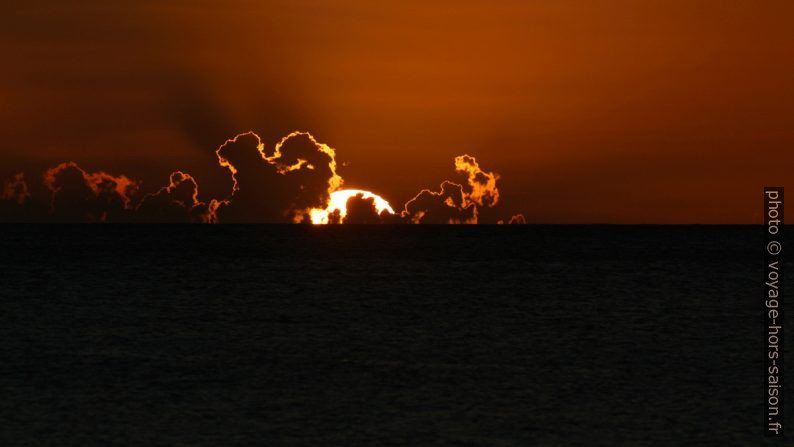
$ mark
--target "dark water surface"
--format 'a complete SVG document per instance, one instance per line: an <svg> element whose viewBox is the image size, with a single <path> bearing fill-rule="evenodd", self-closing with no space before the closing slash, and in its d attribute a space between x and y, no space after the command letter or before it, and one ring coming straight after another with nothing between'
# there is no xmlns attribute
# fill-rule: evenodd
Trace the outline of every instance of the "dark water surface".
<svg viewBox="0 0 794 447"><path fill-rule="evenodd" d="M760 227L672 226L329 227L277 226L7 226L0 226L1 313L0 336L0 445L460 445L465 446L594 445L762 445L762 232Z"/></svg>

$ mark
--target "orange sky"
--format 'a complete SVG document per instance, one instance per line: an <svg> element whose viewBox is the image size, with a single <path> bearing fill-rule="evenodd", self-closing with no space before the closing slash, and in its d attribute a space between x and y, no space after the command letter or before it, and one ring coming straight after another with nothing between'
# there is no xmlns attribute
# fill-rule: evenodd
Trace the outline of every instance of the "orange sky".
<svg viewBox="0 0 794 447"><path fill-rule="evenodd" d="M794 158L794 34L791 30L794 3L783 1L437 1L433 2L336 0L294 1L26 1L10 6L0 19L0 162L2 179L24 169L33 178L48 167L70 159L89 169L142 179L144 189L157 189L177 169L193 174L206 196L224 196L232 188L228 173L217 165L214 149L237 132L254 130L270 145L293 130L309 130L318 140L335 148L345 186L373 190L399 206L423 188L434 188L452 173L455 155L473 154L485 169L500 173L501 207L505 216L522 211L530 223L761 223L762 187L791 184Z"/></svg>

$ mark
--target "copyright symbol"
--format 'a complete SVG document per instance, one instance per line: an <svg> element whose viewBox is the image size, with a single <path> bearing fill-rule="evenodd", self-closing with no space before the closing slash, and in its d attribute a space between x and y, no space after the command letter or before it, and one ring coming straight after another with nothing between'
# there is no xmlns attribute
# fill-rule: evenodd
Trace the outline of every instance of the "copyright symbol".
<svg viewBox="0 0 794 447"><path fill-rule="evenodd" d="M776 241L772 241L768 243L767 248L768 253L772 255L776 255L780 253L782 248L781 244Z"/></svg>

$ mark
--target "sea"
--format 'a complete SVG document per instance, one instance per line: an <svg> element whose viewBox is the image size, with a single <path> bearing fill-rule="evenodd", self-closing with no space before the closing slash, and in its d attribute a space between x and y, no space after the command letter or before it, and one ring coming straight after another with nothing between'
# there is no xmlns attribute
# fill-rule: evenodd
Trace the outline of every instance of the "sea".
<svg viewBox="0 0 794 447"><path fill-rule="evenodd" d="M127 225L1 225L0 230L0 445L61 446L438 446L709 446L779 445L764 436L765 374L763 229L759 226L551 225L485 226Z"/></svg>

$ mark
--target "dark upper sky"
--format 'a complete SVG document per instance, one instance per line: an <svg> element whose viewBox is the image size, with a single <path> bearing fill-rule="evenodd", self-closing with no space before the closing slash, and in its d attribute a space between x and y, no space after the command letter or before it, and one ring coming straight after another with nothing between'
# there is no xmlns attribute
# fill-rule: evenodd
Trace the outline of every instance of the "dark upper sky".
<svg viewBox="0 0 794 447"><path fill-rule="evenodd" d="M226 196L232 186L228 172L217 165L214 149L237 132L254 130L270 145L293 130L305 130L335 149L346 186L373 190L399 206L424 187L435 188L452 173L455 155L474 154L485 169L499 173L503 213L523 212L529 222L746 223L761 222L762 186L789 185L794 177L794 35L791 30L794 3L787 1L467 1L209 1L26 1L6 6L0 20L0 178L22 170L35 179L44 168L71 159L86 168L142 179L143 189L156 190L176 168L193 174L206 198Z"/></svg>

